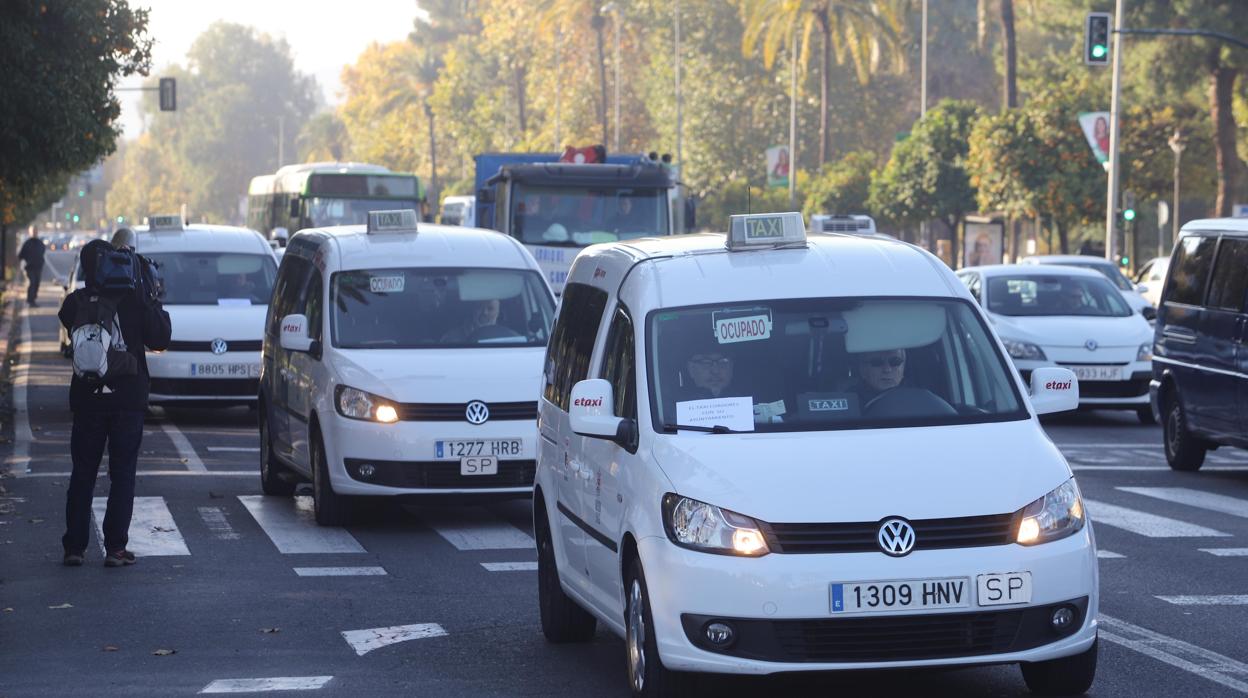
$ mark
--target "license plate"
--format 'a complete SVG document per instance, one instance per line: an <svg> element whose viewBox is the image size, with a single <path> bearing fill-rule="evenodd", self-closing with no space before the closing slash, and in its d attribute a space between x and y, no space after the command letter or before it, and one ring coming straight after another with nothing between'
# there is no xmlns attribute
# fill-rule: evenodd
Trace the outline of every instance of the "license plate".
<svg viewBox="0 0 1248 698"><path fill-rule="evenodd" d="M1022 572L977 575L977 599L980 606L1023 604L1030 602L1032 593L1031 572Z"/></svg>
<svg viewBox="0 0 1248 698"><path fill-rule="evenodd" d="M969 607L970 603L969 578L944 578L938 579L899 580L844 583L832 583L831 588L831 610L833 614Z"/></svg>
<svg viewBox="0 0 1248 698"><path fill-rule="evenodd" d="M261 366L257 363L224 363L196 364L192 363L190 367L190 376L195 377L249 378L259 377Z"/></svg>
<svg viewBox="0 0 1248 698"><path fill-rule="evenodd" d="M486 439L482 440L440 440L435 442L435 460L455 460L471 457L487 456L502 459L515 459L520 457L522 445L522 439Z"/></svg>
<svg viewBox="0 0 1248 698"><path fill-rule="evenodd" d="M465 457L460 459L461 470L461 475L465 476L482 475L498 475L498 459L491 456L474 456L472 457Z"/></svg>
<svg viewBox="0 0 1248 698"><path fill-rule="evenodd" d="M1118 366L1067 366L1079 380L1100 381L1115 381L1122 380L1122 367Z"/></svg>

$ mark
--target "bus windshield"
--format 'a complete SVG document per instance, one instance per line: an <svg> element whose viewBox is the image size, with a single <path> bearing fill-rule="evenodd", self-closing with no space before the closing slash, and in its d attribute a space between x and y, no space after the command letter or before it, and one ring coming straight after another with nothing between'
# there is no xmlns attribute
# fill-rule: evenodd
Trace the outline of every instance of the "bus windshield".
<svg viewBox="0 0 1248 698"><path fill-rule="evenodd" d="M658 188L617 189L581 187L547 187L518 184L514 187L511 207L514 235L527 244L580 247L592 244L669 234L667 190Z"/></svg>
<svg viewBox="0 0 1248 698"><path fill-rule="evenodd" d="M329 198L325 197L312 197L307 200L307 217L311 227L367 224L367 215L370 211L408 209L419 210L419 203L414 200Z"/></svg>

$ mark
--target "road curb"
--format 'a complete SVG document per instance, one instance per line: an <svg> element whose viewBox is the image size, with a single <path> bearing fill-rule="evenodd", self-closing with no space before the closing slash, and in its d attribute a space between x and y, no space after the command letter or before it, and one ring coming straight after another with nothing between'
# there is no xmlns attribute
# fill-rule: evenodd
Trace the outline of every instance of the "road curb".
<svg viewBox="0 0 1248 698"><path fill-rule="evenodd" d="M0 436L3 446L1 450L5 457L0 460L0 478L12 477L7 460L14 448L14 422L15 408L12 402L12 370L15 364L12 355L18 342L17 330L19 326L17 319L23 304L20 298L21 289L18 284L10 283L3 288L0 310L0 340L4 343L3 364L0 368L0 389L4 393L0 405Z"/></svg>

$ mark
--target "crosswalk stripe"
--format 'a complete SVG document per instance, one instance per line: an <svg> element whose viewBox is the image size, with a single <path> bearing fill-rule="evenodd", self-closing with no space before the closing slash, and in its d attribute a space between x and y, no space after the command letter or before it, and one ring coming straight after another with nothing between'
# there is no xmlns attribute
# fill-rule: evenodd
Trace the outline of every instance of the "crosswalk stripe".
<svg viewBox="0 0 1248 698"><path fill-rule="evenodd" d="M388 574L383 567L375 566L362 566L358 567L297 567L293 568L297 575L303 577L346 576L384 576Z"/></svg>
<svg viewBox="0 0 1248 698"><path fill-rule="evenodd" d="M1097 525L1107 525L1151 538L1200 537L1230 537L1227 533L1190 523L1128 508L1091 500L1085 500L1092 521Z"/></svg>
<svg viewBox="0 0 1248 698"><path fill-rule="evenodd" d="M533 561L525 562L482 562L481 565L488 571L494 572L517 571L533 571L537 570L537 562Z"/></svg>
<svg viewBox="0 0 1248 698"><path fill-rule="evenodd" d="M322 688L334 677L331 676L312 676L308 677L283 677L240 679L222 679L214 680L198 693L203 694L251 693L258 692L304 690L314 690Z"/></svg>
<svg viewBox="0 0 1248 698"><path fill-rule="evenodd" d="M180 458L184 461L189 471L204 472L206 468L186 436L171 422L165 421L159 425L174 445Z"/></svg>
<svg viewBox="0 0 1248 698"><path fill-rule="evenodd" d="M304 496L287 498L258 495L239 495L238 499L251 514L282 554L335 553L362 553L367 552L349 532L341 528L322 527L316 523L310 497Z"/></svg>
<svg viewBox="0 0 1248 698"><path fill-rule="evenodd" d="M128 550L138 557L191 555L162 496L150 497L135 497L133 501L133 511L129 532ZM107 506L107 497L94 497L92 503L98 539L103 546L103 535L102 528Z"/></svg>
<svg viewBox="0 0 1248 698"><path fill-rule="evenodd" d="M1248 595L1183 595L1171 596L1159 595L1155 598L1177 605L1248 605Z"/></svg>
<svg viewBox="0 0 1248 698"><path fill-rule="evenodd" d="M1121 554L1106 550L1102 549L1097 549L1097 557L1101 559L1121 559L1126 557Z"/></svg>
<svg viewBox="0 0 1248 698"><path fill-rule="evenodd" d="M198 511L207 529L212 533L214 538L221 540L237 540L240 536L233 528L227 518L224 509L220 507L198 507Z"/></svg>
<svg viewBox="0 0 1248 698"><path fill-rule="evenodd" d="M1098 619L1100 637L1109 641L1242 693L1248 693L1248 683L1238 678L1248 674L1248 665L1226 656L1212 651L1112 617L1101 614Z"/></svg>
<svg viewBox="0 0 1248 698"><path fill-rule="evenodd" d="M1117 487L1118 490L1155 498L1243 518L1248 518L1248 500L1194 489L1174 487Z"/></svg>
<svg viewBox="0 0 1248 698"><path fill-rule="evenodd" d="M426 522L440 535L459 550L528 549L533 549L535 545L533 538L523 531L480 508L471 508L456 511L444 510L437 513L437 519L427 518Z"/></svg>
<svg viewBox="0 0 1248 698"><path fill-rule="evenodd" d="M341 634L359 656L388 645L413 640L445 636L449 634L437 623L416 624L347 631L342 631Z"/></svg>
<svg viewBox="0 0 1248 698"><path fill-rule="evenodd" d="M1248 557L1248 548L1201 548L1200 551L1205 552L1220 557Z"/></svg>

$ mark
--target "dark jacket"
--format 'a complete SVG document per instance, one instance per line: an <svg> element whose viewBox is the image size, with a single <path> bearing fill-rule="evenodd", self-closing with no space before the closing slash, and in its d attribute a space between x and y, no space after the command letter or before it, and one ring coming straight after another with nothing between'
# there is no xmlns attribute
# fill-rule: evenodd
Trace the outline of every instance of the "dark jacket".
<svg viewBox="0 0 1248 698"><path fill-rule="evenodd" d="M117 317L128 352L137 357L138 375L119 376L106 381L109 391L101 391L74 375L70 388L70 409L75 412L142 411L147 407L149 388L149 377L144 348L157 351L166 349L170 343L171 325L169 315L157 300L147 304L136 291L110 292L110 297L118 299ZM96 260L101 250L108 248L108 242L100 240L86 244L81 251L81 268L86 287L75 291L67 297L58 315L62 324L71 331L80 304L86 303L89 296L94 293Z"/></svg>
<svg viewBox="0 0 1248 698"><path fill-rule="evenodd" d="M41 269L44 264L44 258L46 250L46 246L42 239L36 238L28 238L23 244L19 253L19 258L25 262L28 269Z"/></svg>

